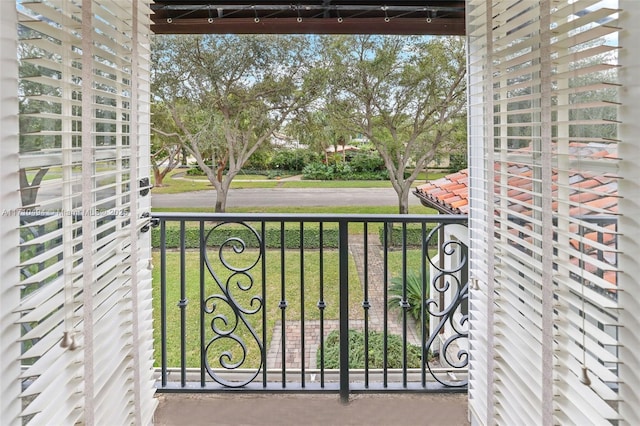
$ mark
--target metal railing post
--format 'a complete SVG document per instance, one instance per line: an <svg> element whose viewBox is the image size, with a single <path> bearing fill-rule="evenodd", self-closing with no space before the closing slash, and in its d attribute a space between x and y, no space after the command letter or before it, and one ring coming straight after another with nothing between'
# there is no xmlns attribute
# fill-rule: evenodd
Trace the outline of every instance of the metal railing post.
<svg viewBox="0 0 640 426"><path fill-rule="evenodd" d="M342 219L339 223L339 294L340 348L340 399L342 403L348 403L349 399L349 300L348 263L349 259L348 246L348 222Z"/></svg>
<svg viewBox="0 0 640 426"><path fill-rule="evenodd" d="M161 379L162 387L167 387L167 328L166 295L167 295L166 284L166 221L162 220L160 223L160 297L160 317L161 351Z"/></svg>

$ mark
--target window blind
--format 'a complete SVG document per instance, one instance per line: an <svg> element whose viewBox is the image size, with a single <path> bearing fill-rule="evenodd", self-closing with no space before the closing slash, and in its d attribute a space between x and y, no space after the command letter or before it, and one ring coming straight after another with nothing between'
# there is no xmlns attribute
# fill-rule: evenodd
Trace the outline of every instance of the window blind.
<svg viewBox="0 0 640 426"><path fill-rule="evenodd" d="M509 424L569 423L580 424L611 424L620 420L620 313L618 283L620 274L619 181L620 70L618 34L620 12L616 1L529 2L524 0L498 3L471 0L469 4L468 27L470 62L470 174L477 197L471 202L472 274L479 284L470 296L476 305L478 336L485 326L494 343L484 354L481 337L472 356L492 358L486 366L471 367L472 377L487 378L487 393L470 388L472 412L485 421ZM486 213L489 224L479 220Z"/></svg>
<svg viewBox="0 0 640 426"><path fill-rule="evenodd" d="M22 351L22 423L150 424L155 404L153 397L151 304L148 237L139 231L146 223L142 213L149 211L149 202L139 195L141 177L148 177L148 72L149 2L128 0L24 1L15 3L18 21L20 151L19 155L21 207L20 218L20 302L18 306Z"/></svg>
<svg viewBox="0 0 640 426"><path fill-rule="evenodd" d="M468 156L469 178L469 273L471 285L469 295L469 408L472 419L488 419L494 416L492 378L494 369L493 346L493 312L491 300L493 281L493 261L487 254L493 252L493 240L486 237L491 234L492 224L488 212L487 205L491 205L492 194L487 183L492 181L492 167L488 167L492 154L485 155L485 147L490 141L490 127L492 111L492 94L493 86L485 76L492 74L488 53L493 50L489 21L485 18L492 15L492 2L477 1L467 3L467 27L468 45L467 49L468 83L468 129L469 147Z"/></svg>

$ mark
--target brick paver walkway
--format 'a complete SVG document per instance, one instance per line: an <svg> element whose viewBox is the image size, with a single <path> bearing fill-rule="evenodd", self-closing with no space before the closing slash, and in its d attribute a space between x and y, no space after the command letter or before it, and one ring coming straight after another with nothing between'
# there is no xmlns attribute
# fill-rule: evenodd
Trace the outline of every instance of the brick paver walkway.
<svg viewBox="0 0 640 426"><path fill-rule="evenodd" d="M381 246L378 235L372 234L368 236L368 299L371 306L369 310L369 330L384 331L384 267ZM302 330L300 321L287 321L285 327L286 341L285 362L287 369L299 369L302 365ZM304 322L304 359L306 368L316 368L316 354L320 344L320 320L309 320ZM282 323L278 320L275 325L270 347L267 353L267 368L282 368ZM365 265L365 249L362 235L350 235L349 240L349 249L354 259L361 283L364 283ZM396 310L389 312L387 320L387 333L402 335L402 325ZM415 325L412 320L407 322L407 338L410 343L416 344L420 341L415 331ZM332 331L339 328L339 320L324 320L324 333L325 337ZM364 320L351 318L349 328L364 330ZM392 276L393 271L389 271Z"/></svg>

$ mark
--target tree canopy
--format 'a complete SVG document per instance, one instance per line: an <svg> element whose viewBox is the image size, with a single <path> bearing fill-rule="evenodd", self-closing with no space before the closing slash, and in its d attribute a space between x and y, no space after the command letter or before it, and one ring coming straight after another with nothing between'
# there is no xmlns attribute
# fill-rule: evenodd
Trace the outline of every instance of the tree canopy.
<svg viewBox="0 0 640 426"><path fill-rule="evenodd" d="M335 121L350 132L363 134L376 148L384 159L392 185L398 194L400 213L408 213L408 198L411 185L428 162L432 160L445 143L449 143L459 130L466 100L465 70L466 66L463 39L453 37L439 38L384 36L365 35L325 38L323 51L326 63L332 70L330 83L327 87L333 97L338 101L330 111L337 116Z"/></svg>
<svg viewBox="0 0 640 426"><path fill-rule="evenodd" d="M152 92L155 100L162 103L168 114L156 114L152 126L164 135L176 134L217 190L216 211L224 211L229 184L254 152L285 127L301 141L321 149L346 143L350 136L361 135L373 145L383 158L392 184L398 195L400 213L408 213L408 198L411 186L419 174L436 155L460 150L456 147L463 144L465 89L465 52L463 40L455 37L357 36L225 36L163 36L155 38L152 53Z"/></svg>
<svg viewBox="0 0 640 426"><path fill-rule="evenodd" d="M152 94L167 105L174 123L185 140L185 146L217 190L216 211L225 211L228 187L248 158L278 130L293 112L306 106L316 97L322 76L321 69L313 65L318 60L313 54L313 39L305 36L228 35L224 36L164 36L155 38L152 59Z"/></svg>

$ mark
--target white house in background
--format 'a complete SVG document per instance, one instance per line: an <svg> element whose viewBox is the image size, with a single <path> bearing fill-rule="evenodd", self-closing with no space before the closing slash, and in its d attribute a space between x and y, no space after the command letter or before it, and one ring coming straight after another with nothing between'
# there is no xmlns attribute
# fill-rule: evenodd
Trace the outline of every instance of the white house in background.
<svg viewBox="0 0 640 426"><path fill-rule="evenodd" d="M307 145L302 144L296 139L285 134L280 132L274 132L271 138L271 144L273 147L280 148L292 149L305 148Z"/></svg>
<svg viewBox="0 0 640 426"><path fill-rule="evenodd" d="M331 154L335 153L342 154L350 151L353 152L361 150L358 146L347 144L344 145L330 146L325 149L326 154Z"/></svg>

